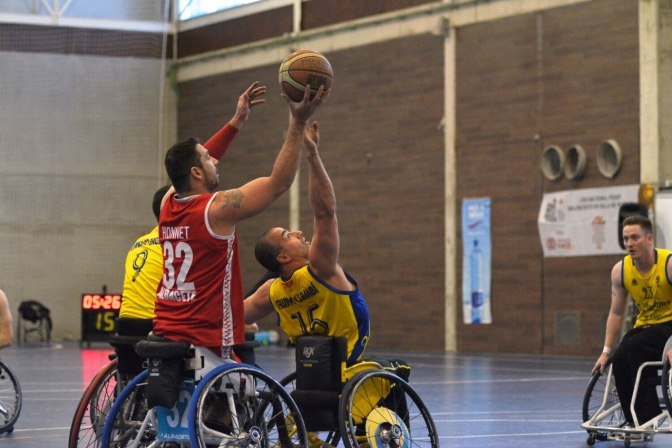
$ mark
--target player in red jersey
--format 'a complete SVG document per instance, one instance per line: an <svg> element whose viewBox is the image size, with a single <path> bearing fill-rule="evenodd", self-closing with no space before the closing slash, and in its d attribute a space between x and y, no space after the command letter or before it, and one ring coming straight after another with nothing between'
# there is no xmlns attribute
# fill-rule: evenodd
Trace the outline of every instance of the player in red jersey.
<svg viewBox="0 0 672 448"><path fill-rule="evenodd" d="M164 274L157 290L156 315L154 322L154 334L167 338L209 348L222 358L230 358L231 346L244 341L243 295L236 229L236 222L255 216L267 208L291 186L298 170L304 131L310 118L320 105L327 100L329 93L321 87L311 101L307 92L301 102L292 102L283 92L292 116L285 141L277 157L271 174L251 181L239 188L216 192L219 182L217 171L218 161L193 136L176 144L166 153L165 166L173 187L164 198L159 221L159 236L164 256ZM240 98L240 102L247 102L250 107L261 102L253 94L258 88L255 82Z"/></svg>

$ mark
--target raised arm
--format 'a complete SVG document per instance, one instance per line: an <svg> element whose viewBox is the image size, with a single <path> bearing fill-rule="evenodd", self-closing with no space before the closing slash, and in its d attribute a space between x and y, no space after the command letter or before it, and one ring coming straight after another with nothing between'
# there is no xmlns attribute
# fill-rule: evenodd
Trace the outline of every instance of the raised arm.
<svg viewBox="0 0 672 448"><path fill-rule="evenodd" d="M621 277L623 260L613 267L611 274L611 306L607 320L605 336L604 349L597 361L591 373L595 373L598 369L603 374L611 352L615 351L620 332L624 314L627 296L627 292L623 286Z"/></svg>
<svg viewBox="0 0 672 448"><path fill-rule="evenodd" d="M304 144L306 148L309 171L309 177L308 186L310 203L314 213L313 235L309 252L310 267L316 275L328 283L340 289L352 289L338 264L340 249L340 242L336 210L336 200L333 186L320 157L318 150L319 140L319 129L317 121L306 129L304 136Z"/></svg>
<svg viewBox="0 0 672 448"><path fill-rule="evenodd" d="M217 195L209 214L210 221L214 231L221 235L226 235L232 232L236 222L246 219L259 213L269 207L280 196L290 188L297 173L301 151L304 130L309 119L319 106L327 100L329 94L321 85L314 98L310 100L308 87L301 103L293 102L283 93L283 97L287 100L292 116L285 141L275 161L271 175L267 177L258 178L246 184L238 189L228 190Z"/></svg>
<svg viewBox="0 0 672 448"><path fill-rule="evenodd" d="M258 86L259 82L255 82L247 88L239 98L237 106L236 112L232 119L203 145L215 159L220 160L224 155L241 128L249 116L251 108L256 105L264 103L265 99L258 98L266 93L266 86Z"/></svg>

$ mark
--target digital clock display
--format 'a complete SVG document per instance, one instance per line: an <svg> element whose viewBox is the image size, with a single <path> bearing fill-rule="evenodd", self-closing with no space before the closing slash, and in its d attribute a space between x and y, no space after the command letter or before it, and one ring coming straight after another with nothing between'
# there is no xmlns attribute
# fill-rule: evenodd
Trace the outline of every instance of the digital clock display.
<svg viewBox="0 0 672 448"><path fill-rule="evenodd" d="M106 341L114 334L115 326L115 321L118 317L121 304L121 294L107 294L83 293L81 300L82 326L82 343L86 342L90 345L90 341Z"/></svg>
<svg viewBox="0 0 672 448"><path fill-rule="evenodd" d="M82 299L82 309L87 310L119 310L121 303L121 295L117 294L107 294L103 295L97 294L83 294Z"/></svg>

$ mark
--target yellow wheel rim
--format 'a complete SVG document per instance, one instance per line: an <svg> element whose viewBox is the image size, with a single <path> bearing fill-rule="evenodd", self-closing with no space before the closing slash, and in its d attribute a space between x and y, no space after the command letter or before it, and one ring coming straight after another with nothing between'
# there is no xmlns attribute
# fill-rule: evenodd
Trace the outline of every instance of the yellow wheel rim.
<svg viewBox="0 0 672 448"><path fill-rule="evenodd" d="M376 407L369 413L365 424L367 440L371 448L410 448L411 444L411 440L406 426L396 413L384 407Z"/></svg>

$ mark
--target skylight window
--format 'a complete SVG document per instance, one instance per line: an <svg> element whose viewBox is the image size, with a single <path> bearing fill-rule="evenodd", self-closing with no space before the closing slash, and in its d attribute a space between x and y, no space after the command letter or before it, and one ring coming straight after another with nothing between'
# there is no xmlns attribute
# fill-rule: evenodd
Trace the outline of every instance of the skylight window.
<svg viewBox="0 0 672 448"><path fill-rule="evenodd" d="M179 20L186 20L201 16L244 5L257 2L262 0L178 0L179 16Z"/></svg>

